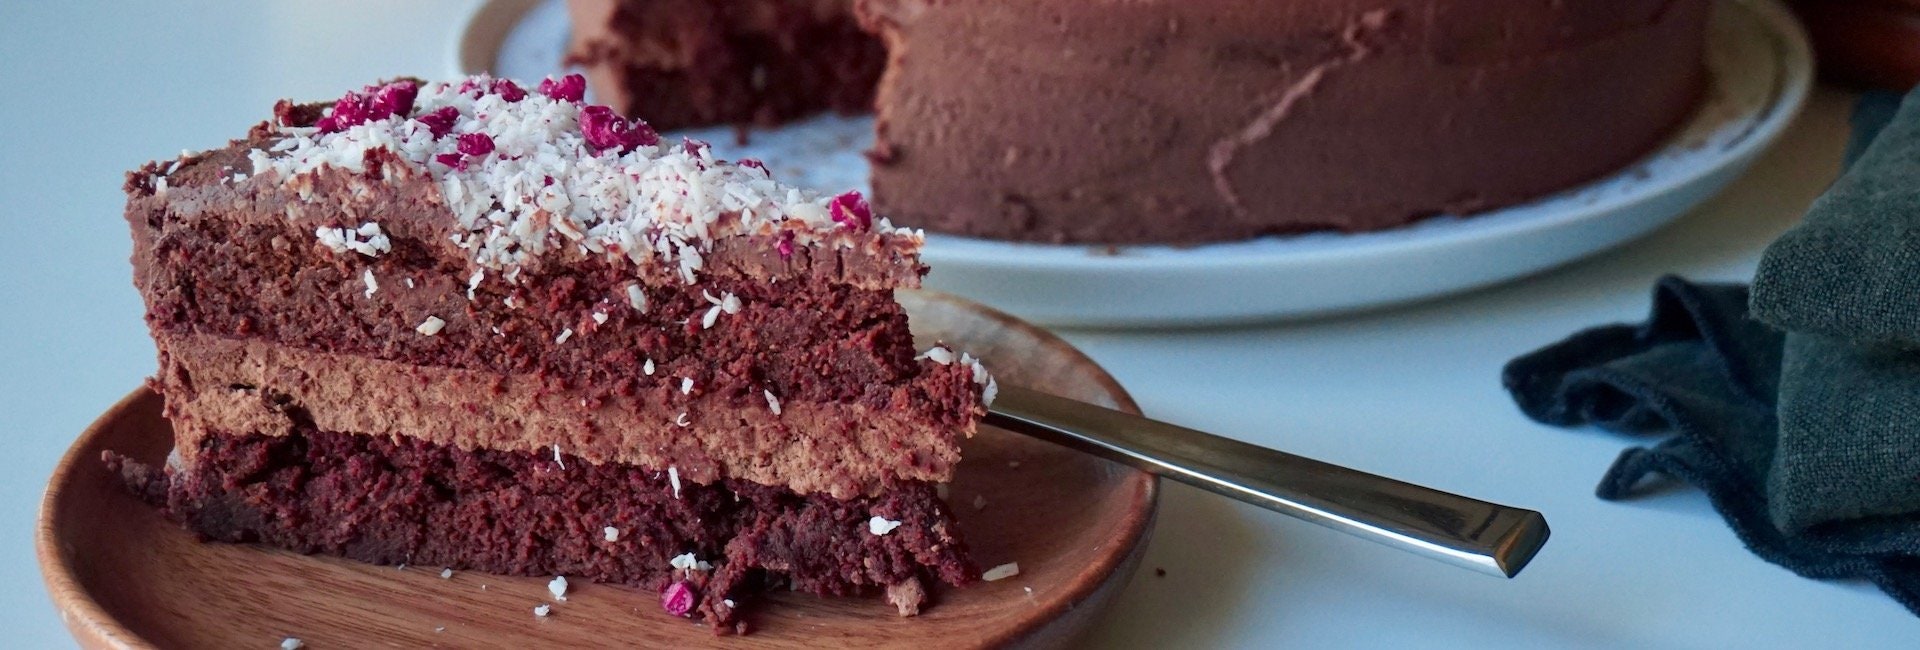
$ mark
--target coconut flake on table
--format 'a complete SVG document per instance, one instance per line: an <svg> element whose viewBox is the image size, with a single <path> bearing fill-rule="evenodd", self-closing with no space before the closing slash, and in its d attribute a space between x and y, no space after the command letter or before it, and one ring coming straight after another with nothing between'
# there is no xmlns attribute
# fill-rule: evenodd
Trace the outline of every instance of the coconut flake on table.
<svg viewBox="0 0 1920 650"><path fill-rule="evenodd" d="M1019 575L1020 571L1017 562L1011 562L996 566L985 571L981 576L984 581L995 581Z"/></svg>
<svg viewBox="0 0 1920 650"><path fill-rule="evenodd" d="M276 126L278 140L249 154L254 179L270 173L282 181L330 167L364 173L369 152L382 149L435 183L457 226L449 239L483 268L511 272L545 255L596 256L679 275L684 282L695 282L714 241L731 236L756 235L805 244L855 245L839 232L871 232L917 249L923 235L876 218L858 193L829 196L776 182L760 165L739 165L714 158L710 148L691 141L677 145L661 141L647 124L618 117L607 107L585 105L565 94L529 93L510 83L483 75L425 86L396 82L347 94L312 127ZM365 253L387 246L355 238L365 249L348 245L346 229L335 229L339 246ZM407 173L383 175L380 180L404 177Z"/></svg>
<svg viewBox="0 0 1920 650"><path fill-rule="evenodd" d="M568 590L568 582L564 576L556 576L548 585L549 592L559 601L567 601L566 594Z"/></svg>

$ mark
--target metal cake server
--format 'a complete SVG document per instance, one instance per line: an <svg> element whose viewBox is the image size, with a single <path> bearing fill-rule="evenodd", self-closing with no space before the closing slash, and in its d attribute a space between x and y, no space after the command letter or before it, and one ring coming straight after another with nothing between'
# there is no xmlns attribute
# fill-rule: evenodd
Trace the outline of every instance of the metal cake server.
<svg viewBox="0 0 1920 650"><path fill-rule="evenodd" d="M1371 474L1097 406L1003 384L984 422L988 424L1088 452L1165 477L1389 546L1492 575L1511 578L1526 566L1549 537L1549 528L1540 512L1495 504Z"/></svg>

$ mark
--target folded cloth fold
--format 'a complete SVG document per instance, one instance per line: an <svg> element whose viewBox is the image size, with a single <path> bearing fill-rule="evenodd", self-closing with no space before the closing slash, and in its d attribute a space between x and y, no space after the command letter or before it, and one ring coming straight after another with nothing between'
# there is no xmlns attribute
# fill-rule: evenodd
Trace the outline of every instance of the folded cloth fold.
<svg viewBox="0 0 1920 650"><path fill-rule="evenodd" d="M1666 437L1653 446L1624 451L1596 490L1602 499L1628 499L1659 474L1700 487L1746 545L1759 556L1808 577L1867 579L1920 615L1920 90L1901 104L1897 96L1867 99L1856 114L1856 138L1848 170L1811 208L1805 220L1767 249L1753 285L1697 284L1669 276L1655 286L1652 313L1644 324L1595 327L1509 363L1504 382L1525 414L1541 422Z"/></svg>

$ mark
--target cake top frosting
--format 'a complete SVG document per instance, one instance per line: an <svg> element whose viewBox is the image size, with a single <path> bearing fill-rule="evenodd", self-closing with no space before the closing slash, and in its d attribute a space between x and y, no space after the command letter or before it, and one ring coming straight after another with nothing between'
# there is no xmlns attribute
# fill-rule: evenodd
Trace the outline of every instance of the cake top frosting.
<svg viewBox="0 0 1920 650"><path fill-rule="evenodd" d="M578 75L544 79L531 93L512 80L480 76L446 82L393 81L350 93L317 113L283 102L271 127L279 139L249 153L254 178L291 179L329 167L363 172L371 152L382 149L435 182L455 222L452 241L470 252L477 266L511 275L538 257L560 254L602 255L644 267L665 264L688 283L696 282L704 254L718 238L745 235L766 236L784 259L798 246L847 245L875 237L901 240L910 250L918 248L924 234L876 217L857 191L830 196L774 181L765 166L751 159L731 162L716 158L707 143L689 139L669 144L643 121L623 118L608 108L584 103L584 80ZM334 250L376 255L386 250L378 223L320 230L315 237Z"/></svg>

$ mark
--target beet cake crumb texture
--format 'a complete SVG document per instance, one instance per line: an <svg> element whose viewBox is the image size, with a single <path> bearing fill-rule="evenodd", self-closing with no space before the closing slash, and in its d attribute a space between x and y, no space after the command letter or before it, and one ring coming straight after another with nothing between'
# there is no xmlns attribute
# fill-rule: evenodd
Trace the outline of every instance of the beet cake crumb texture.
<svg viewBox="0 0 1920 650"><path fill-rule="evenodd" d="M731 480L709 485L683 483L676 494L666 472L526 452L466 451L407 438L386 438L301 429L286 435L223 434L206 437L191 469L170 476L117 456L106 459L139 491L206 540L262 544L303 552L335 555L377 564L437 566L520 576L564 576L633 586L653 594L682 579L696 582L700 617L720 630L735 623L732 606L760 589L780 585L819 595L852 595L929 578L965 585L978 575L953 532L953 520L928 483L902 484L880 496L842 500ZM871 535L867 522L876 515L901 523L886 535ZM688 554L697 559L693 569L674 568L674 557ZM607 540L606 527L618 530L617 540Z"/></svg>
<svg viewBox="0 0 1920 650"><path fill-rule="evenodd" d="M919 611L929 580L962 585L978 576L933 485L947 480L996 387L978 359L940 347L918 350L893 290L919 286L921 234L877 217L859 194L823 195L777 183L759 163L719 161L701 141L664 141L649 124L582 101L585 80L571 76L528 85L483 76L434 85L409 79L370 86L329 104L279 103L270 121L224 147L142 167L126 183L135 275L159 354L158 388L176 434L173 460L163 469L107 458L131 488L202 537L387 563L429 564L518 575L565 575L675 593L676 610L729 630L754 591L775 584L824 595L885 594L905 615ZM868 529L875 517L897 528Z"/></svg>

